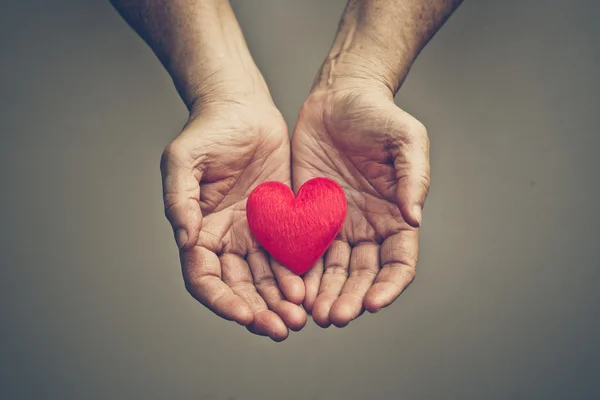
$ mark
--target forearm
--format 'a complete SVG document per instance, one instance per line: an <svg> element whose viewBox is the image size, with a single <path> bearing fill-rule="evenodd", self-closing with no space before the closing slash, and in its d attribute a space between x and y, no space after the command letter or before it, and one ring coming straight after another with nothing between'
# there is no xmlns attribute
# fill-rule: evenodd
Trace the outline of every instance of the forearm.
<svg viewBox="0 0 600 400"><path fill-rule="evenodd" d="M431 38L463 0L349 0L339 25L334 44L315 81L315 88L329 87L343 81L361 82L365 80L382 85L395 94L404 80L417 56Z"/></svg>
<svg viewBox="0 0 600 400"><path fill-rule="evenodd" d="M227 0L109 0L126 21L145 41L152 49L171 76L177 89L188 108L199 103L228 100L235 101L243 96L271 100L266 85L251 56L236 18Z"/></svg>

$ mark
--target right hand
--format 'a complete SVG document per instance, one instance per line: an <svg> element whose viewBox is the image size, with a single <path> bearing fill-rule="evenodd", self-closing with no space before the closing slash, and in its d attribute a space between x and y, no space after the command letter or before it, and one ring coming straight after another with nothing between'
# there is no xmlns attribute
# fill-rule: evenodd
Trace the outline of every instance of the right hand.
<svg viewBox="0 0 600 400"><path fill-rule="evenodd" d="M161 161L165 212L173 228L180 253L183 276L186 288L192 296L219 316L247 327L252 332L280 342L288 336L288 329L299 330L306 324L306 312L299 306L304 299L304 285L302 279L271 259L250 232L246 217L246 199L255 186L266 181L279 181L290 185L290 151L289 138L285 122L273 103L229 101L202 106L198 111L193 108L188 122L180 135L164 149Z"/></svg>

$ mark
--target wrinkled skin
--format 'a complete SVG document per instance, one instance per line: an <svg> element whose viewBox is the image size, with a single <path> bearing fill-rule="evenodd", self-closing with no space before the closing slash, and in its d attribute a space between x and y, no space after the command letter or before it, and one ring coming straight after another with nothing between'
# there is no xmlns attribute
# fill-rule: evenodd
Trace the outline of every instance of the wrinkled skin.
<svg viewBox="0 0 600 400"><path fill-rule="evenodd" d="M274 180L290 184L290 149L287 128L279 112L271 105L227 103L203 108L200 112L193 110L189 120L182 132L163 152L161 167L166 215L173 227L180 250L181 266L186 287L192 296L221 317L246 326L252 332L280 342L288 336L288 328L299 331L306 323L306 312L299 306L305 297L302 279L270 259L250 233L245 212L246 199L254 187L263 182Z"/></svg>
<svg viewBox="0 0 600 400"><path fill-rule="evenodd" d="M333 324L339 327L346 325L366 310L375 312L392 303L413 280L418 256L418 228L421 221L421 212L429 186L429 142L426 130L420 122L394 104L392 94L375 87L364 89L348 86L341 90L330 89L313 92L306 101L300 113L292 140L292 174L294 191L311 178L323 176L333 179L341 185L347 195L348 207L347 215L343 228L323 258L304 277L306 294L304 306L319 326L326 327Z"/></svg>

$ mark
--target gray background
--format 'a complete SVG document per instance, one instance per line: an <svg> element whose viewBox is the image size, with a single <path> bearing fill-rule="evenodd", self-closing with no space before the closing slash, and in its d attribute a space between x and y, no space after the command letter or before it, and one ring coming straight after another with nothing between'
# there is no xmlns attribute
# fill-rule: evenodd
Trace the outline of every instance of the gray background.
<svg viewBox="0 0 600 400"><path fill-rule="evenodd" d="M426 207L418 277L413 286L391 307L375 315L366 314L343 329L320 329L312 322L279 345L216 317L193 300L183 288L175 243L162 211L159 159L162 148L176 135L186 119L186 111L157 59L105 1L35 1L7 2L0 17L0 224L0 301L1 312L0 399L600 399L600 291L600 217L596 210L600 197L599 27L600 7L596 1L466 1L420 56L398 97L398 103L423 121L431 134L433 184ZM274 97L290 126L332 41L344 1L263 0L233 2L250 47L271 88Z"/></svg>

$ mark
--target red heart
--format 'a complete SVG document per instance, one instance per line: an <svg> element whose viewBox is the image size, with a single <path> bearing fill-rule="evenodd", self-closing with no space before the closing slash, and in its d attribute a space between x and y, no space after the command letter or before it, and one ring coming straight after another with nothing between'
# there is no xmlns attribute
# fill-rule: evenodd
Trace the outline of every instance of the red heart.
<svg viewBox="0 0 600 400"><path fill-rule="evenodd" d="M333 180L326 178L314 178L304 183L300 188L296 198L288 186L279 182L266 182L257 186L249 195L246 208L248 224L257 241L278 261L296 274L301 275L311 268L327 249L341 229L346 215L346 197L341 187Z"/></svg>

